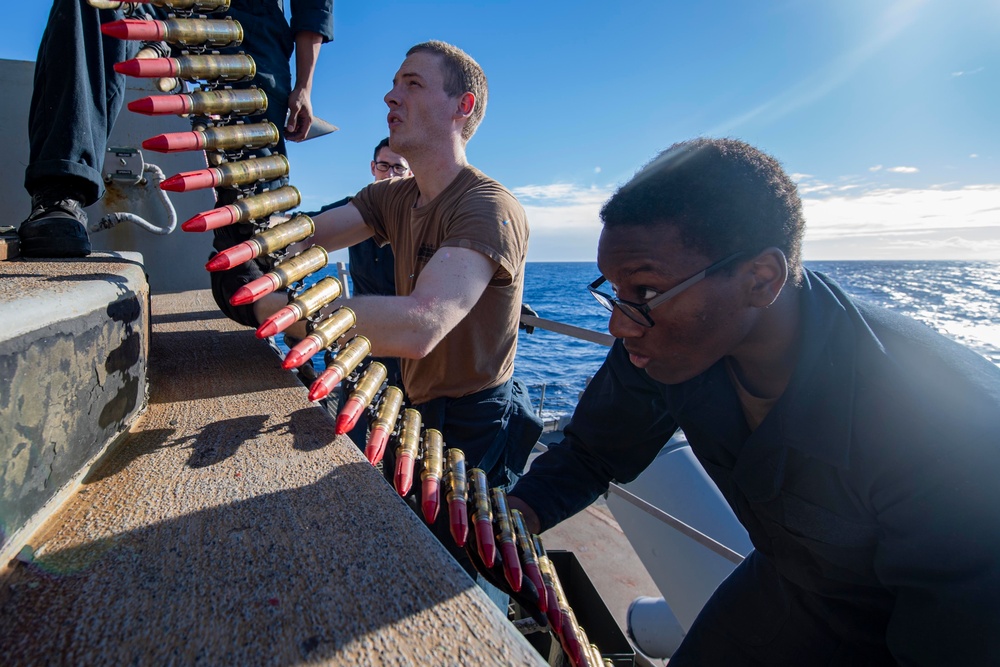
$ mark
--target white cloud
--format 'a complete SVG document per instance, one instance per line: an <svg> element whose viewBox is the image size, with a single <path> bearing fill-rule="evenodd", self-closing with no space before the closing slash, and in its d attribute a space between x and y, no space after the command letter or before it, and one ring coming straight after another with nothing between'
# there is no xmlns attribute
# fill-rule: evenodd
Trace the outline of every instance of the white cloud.
<svg viewBox="0 0 1000 667"><path fill-rule="evenodd" d="M869 170L871 172L875 172L880 171L883 167L881 164L870 167Z"/></svg>
<svg viewBox="0 0 1000 667"><path fill-rule="evenodd" d="M802 196L807 226L804 255L807 260L874 259L1000 259L1000 185L976 185L962 187L914 189L872 189L850 194Z"/></svg>
<svg viewBox="0 0 1000 667"><path fill-rule="evenodd" d="M973 159L978 158L978 154L974 153L970 154L969 157Z"/></svg>
<svg viewBox="0 0 1000 667"><path fill-rule="evenodd" d="M984 67L980 67L970 71L955 71L951 73L952 77L956 78L964 76L969 76L980 73L984 70Z"/></svg>
<svg viewBox="0 0 1000 667"><path fill-rule="evenodd" d="M886 170L893 173L904 173L908 174L912 173L916 173L920 170L918 168L909 166L899 166L895 167L891 167Z"/></svg>
<svg viewBox="0 0 1000 667"><path fill-rule="evenodd" d="M601 173L602 169L600 166L596 166L594 169L594 173L597 174Z"/></svg>

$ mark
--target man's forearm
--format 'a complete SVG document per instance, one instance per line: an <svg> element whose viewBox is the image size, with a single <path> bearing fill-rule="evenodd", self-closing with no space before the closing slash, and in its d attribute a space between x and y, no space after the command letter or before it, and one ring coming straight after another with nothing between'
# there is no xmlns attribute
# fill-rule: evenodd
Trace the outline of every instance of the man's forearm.
<svg viewBox="0 0 1000 667"><path fill-rule="evenodd" d="M300 31L295 34L295 49L296 77L295 88L311 92L315 71L320 49L324 39L319 33L308 31Z"/></svg>

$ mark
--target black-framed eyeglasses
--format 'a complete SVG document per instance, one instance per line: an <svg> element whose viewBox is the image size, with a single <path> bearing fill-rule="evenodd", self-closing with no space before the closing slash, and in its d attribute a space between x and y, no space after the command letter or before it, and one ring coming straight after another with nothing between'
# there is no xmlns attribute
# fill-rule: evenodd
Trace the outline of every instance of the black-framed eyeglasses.
<svg viewBox="0 0 1000 667"><path fill-rule="evenodd" d="M588 286L588 290L600 304L610 311L616 306L630 319L640 325L649 328L655 326L649 312L665 303L708 276L732 263L737 259L746 254L743 250L722 259L670 289L644 303L637 303L623 300L613 295L596 289L608 280L603 275Z"/></svg>
<svg viewBox="0 0 1000 667"><path fill-rule="evenodd" d="M380 172L385 173L391 170L394 175L399 176L404 176L409 170L408 165L398 164L393 164L381 161L377 161L375 164L375 168Z"/></svg>

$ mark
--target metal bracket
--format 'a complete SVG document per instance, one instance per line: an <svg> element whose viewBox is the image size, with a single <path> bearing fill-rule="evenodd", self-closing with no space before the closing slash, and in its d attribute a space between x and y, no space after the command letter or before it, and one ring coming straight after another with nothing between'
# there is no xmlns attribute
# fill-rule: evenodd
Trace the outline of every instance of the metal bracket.
<svg viewBox="0 0 1000 667"><path fill-rule="evenodd" d="M136 184L143 180L144 161L141 152L137 149L129 147L108 147L106 153L103 177L106 184L115 181Z"/></svg>

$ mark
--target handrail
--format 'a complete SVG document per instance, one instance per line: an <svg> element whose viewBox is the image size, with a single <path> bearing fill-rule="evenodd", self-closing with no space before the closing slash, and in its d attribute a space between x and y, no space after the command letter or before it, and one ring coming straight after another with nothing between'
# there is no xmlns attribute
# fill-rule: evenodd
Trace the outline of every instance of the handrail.
<svg viewBox="0 0 1000 667"><path fill-rule="evenodd" d="M556 321L544 319L533 315L521 314L520 321L523 325L547 330L573 337L582 340L610 347L614 341L614 337L610 335Z"/></svg>

